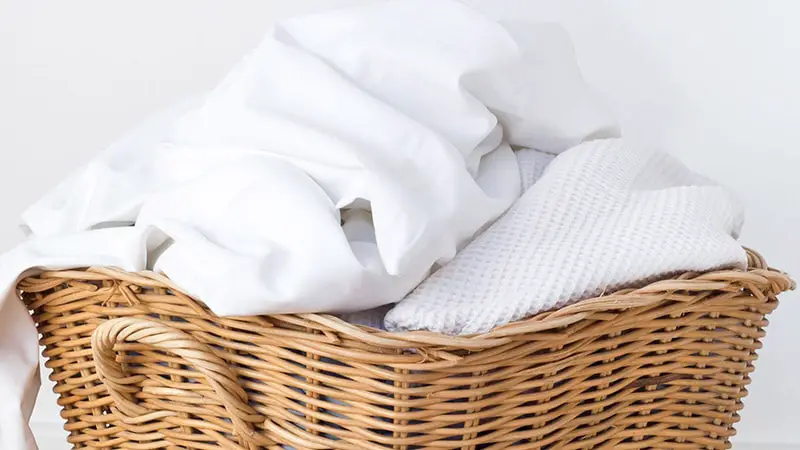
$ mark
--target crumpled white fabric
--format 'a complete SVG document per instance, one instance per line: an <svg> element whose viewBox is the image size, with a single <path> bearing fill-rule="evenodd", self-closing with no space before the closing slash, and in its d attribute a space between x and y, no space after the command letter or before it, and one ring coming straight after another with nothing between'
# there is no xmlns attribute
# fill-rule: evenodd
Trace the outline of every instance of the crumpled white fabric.
<svg viewBox="0 0 800 450"><path fill-rule="evenodd" d="M522 191L526 191L538 181L554 158L555 154L549 153L534 149L522 148L514 152L518 164ZM386 330L385 319L387 313L393 309L394 305L384 305L369 310L338 314L338 317L352 324L356 324L383 330Z"/></svg>
<svg viewBox="0 0 800 450"><path fill-rule="evenodd" d="M389 331L424 330L456 335L479 333L547 310L556 309L581 299L628 287L633 287L675 274L692 271L702 272L722 268L746 268L747 257L737 239L743 220L743 207L731 191L691 171L666 153L625 144L622 139L602 139L583 143L559 155L548 165L545 173L501 218L468 245L450 262L424 281L386 315L385 326Z"/></svg>
<svg viewBox="0 0 800 450"><path fill-rule="evenodd" d="M34 237L0 259L0 285L7 287L0 304L3 335L0 349L0 398L21 400L2 404L3 417L21 417L0 422L0 448L9 449L35 448L25 426L35 382L35 334L29 317L16 301L13 288L20 275L38 267L59 268L93 265L114 265L132 271L150 268L164 272L220 315L318 311L357 311L399 300L423 278L434 264L444 264L477 232L499 216L520 193L520 179L511 146L540 148L556 154L589 138L617 136L617 125L582 82L568 37L560 27L548 24L495 22L452 0L402 0L288 20L274 27L259 46L245 57L211 93L156 117L99 156L26 211L23 218Z"/></svg>

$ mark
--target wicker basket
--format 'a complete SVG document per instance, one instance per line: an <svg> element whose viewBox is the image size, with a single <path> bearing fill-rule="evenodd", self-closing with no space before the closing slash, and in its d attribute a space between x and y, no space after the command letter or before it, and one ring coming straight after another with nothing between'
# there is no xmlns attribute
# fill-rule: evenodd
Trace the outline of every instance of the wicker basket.
<svg viewBox="0 0 800 450"><path fill-rule="evenodd" d="M175 288L166 278L152 273L133 274L106 268L50 272L22 280L20 290L37 323L73 448L178 449L536 449L727 449L767 322L764 317L777 306L776 294L795 286L787 276L766 266L761 256L749 251L750 270L692 274L588 300L476 336L455 338L426 332L394 334L351 325L331 316L310 314L220 318Z"/></svg>

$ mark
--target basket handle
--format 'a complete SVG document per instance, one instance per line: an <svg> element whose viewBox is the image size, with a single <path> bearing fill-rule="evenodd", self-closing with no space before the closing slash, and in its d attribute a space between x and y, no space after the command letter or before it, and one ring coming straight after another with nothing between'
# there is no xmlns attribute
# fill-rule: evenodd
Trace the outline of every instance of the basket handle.
<svg viewBox="0 0 800 450"><path fill-rule="evenodd" d="M255 432L252 422L263 422L264 418L259 416L253 408L249 406L247 392L238 384L238 378L223 359L214 354L208 346L198 341L187 333L172 327L162 322L134 317L126 317L109 320L99 325L93 333L91 338L94 363L100 379L106 387L118 410L129 417L143 416L153 412L133 401L133 394L137 389L136 384L141 381L141 377L133 377L126 374L124 369L116 360L115 344L119 342L141 343L150 345L159 350L169 352L183 359L203 375L226 410L231 419L235 435L249 444L259 446L273 445L273 441ZM170 418L158 416L166 421Z"/></svg>

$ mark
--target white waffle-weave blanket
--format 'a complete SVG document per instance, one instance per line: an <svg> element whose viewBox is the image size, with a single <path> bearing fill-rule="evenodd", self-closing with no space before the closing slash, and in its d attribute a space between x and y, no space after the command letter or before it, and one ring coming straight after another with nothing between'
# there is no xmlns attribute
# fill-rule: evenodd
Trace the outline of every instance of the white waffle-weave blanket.
<svg viewBox="0 0 800 450"><path fill-rule="evenodd" d="M547 310L620 288L638 285L683 271L704 271L726 267L746 267L746 255L736 240L742 221L742 208L730 191L693 172L665 153L627 146L618 138L584 143L556 157L539 180L497 221L446 265L432 275L387 314L385 324L389 330L429 330L453 335L477 333Z"/></svg>

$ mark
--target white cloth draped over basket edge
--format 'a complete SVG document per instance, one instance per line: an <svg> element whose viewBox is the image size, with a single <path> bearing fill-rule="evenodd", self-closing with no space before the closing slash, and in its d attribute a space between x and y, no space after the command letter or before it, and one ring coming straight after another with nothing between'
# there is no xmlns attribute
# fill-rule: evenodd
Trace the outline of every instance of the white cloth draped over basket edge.
<svg viewBox="0 0 800 450"><path fill-rule="evenodd" d="M38 385L35 330L29 317L16 298L16 281L39 270L113 264L131 272L155 267L221 315L314 311L359 310L399 300L423 278L434 263L443 264L479 230L499 216L520 193L520 179L510 145L539 148L558 153L588 138L618 136L617 124L583 83L566 33L556 25L497 23L454 1L406 0L288 20L274 27L257 49L246 56L211 94L155 117L114 145L27 210L22 219L34 236L0 258L0 283L6 288L0 301L0 393L6 401L0 408L7 420L0 424L0 447L10 449L36 449L27 425ZM225 281L236 275L235 289ZM426 21L418 21L424 7Z"/></svg>

